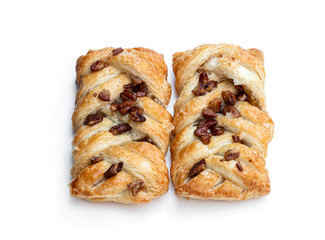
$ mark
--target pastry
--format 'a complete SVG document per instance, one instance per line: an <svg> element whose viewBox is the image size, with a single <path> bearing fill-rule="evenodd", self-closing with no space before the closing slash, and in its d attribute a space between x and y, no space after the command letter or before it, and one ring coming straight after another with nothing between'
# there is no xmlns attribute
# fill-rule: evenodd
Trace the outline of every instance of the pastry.
<svg viewBox="0 0 325 240"><path fill-rule="evenodd" d="M171 177L175 187L175 191L178 196L200 199L231 200L241 200L263 196L270 193L270 183L267 171L265 167L265 161L268 143L272 140L274 123L266 111L264 88L265 75L263 54L260 50L252 49L245 50L240 47L226 44L214 45L207 44L185 52L178 52L173 55L173 68L176 80L176 89L179 97L175 105L175 112L173 120L175 127L173 140L171 144L172 163L171 172Z"/></svg>
<svg viewBox="0 0 325 240"><path fill-rule="evenodd" d="M99 202L110 201L125 203L142 203L164 194L168 189L169 182L168 173L164 157L169 145L170 133L173 129L172 118L165 108L169 103L171 92L171 88L167 81L167 67L162 56L151 49L141 48L126 49L109 47L99 50L90 50L85 56L81 56L77 61L76 70L77 76L76 81L79 88L76 97L76 106L72 119L75 136L72 144L73 148L74 163L71 172L73 180L70 184L70 190L71 196Z"/></svg>

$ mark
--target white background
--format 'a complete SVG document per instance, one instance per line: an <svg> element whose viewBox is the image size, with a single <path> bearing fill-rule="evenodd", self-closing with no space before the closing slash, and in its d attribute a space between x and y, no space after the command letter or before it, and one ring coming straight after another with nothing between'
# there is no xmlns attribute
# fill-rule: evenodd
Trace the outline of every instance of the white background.
<svg viewBox="0 0 325 240"><path fill-rule="evenodd" d="M325 196L324 192L325 158L324 100L325 80L324 76L325 62L324 32L325 16L322 1L229 1L139 1L1 1L0 8L1 35L0 40L1 91L0 95L1 109L1 172L0 239L196 239L291 239L324 239ZM240 202L227 202L177 199L172 184L168 193L148 204L140 205L125 205L114 203L92 203L70 197L68 185L70 179L69 172L72 165L71 143L73 136L70 118L73 112L75 92L75 60L90 49L97 49L110 46L127 48L141 46L151 48L164 55L169 69L168 81L174 85L171 61L173 52L190 49L204 43L233 43L246 48L257 48L263 50L265 58L268 110L275 123L275 136L269 147L267 166L270 173L272 190L270 195L259 199ZM176 95L174 90L168 110L172 113ZM170 167L170 154L165 157Z"/></svg>

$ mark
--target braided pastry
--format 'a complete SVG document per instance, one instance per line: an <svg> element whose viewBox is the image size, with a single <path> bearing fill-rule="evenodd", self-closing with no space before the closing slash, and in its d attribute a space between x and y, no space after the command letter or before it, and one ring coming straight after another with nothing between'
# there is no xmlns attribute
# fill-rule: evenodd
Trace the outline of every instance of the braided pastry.
<svg viewBox="0 0 325 240"><path fill-rule="evenodd" d="M175 127L175 137L171 145L172 160L171 177L175 187L176 195L185 197L201 199L232 200L241 200L263 196L270 192L270 184L267 171L265 167L265 159L267 152L267 146L273 135L273 122L266 112L265 107L264 81L265 77L263 53L255 48L246 50L233 45L221 44L219 45L203 45L188 51L175 53L173 57L173 68L176 79L176 89L179 97L175 105L175 114L173 120Z"/></svg>
<svg viewBox="0 0 325 240"><path fill-rule="evenodd" d="M168 149L170 133L173 129L172 118L165 108L169 102L172 89L166 80L167 74L167 67L161 55L149 49L143 48L124 49L120 48L115 49L111 47L100 50L92 50L78 59L76 69L77 77L76 81L79 88L76 98L76 107L72 119L75 136L72 144L73 148L74 162L71 172L73 179L70 185L70 191L72 196L93 201L113 201L125 203L139 203L146 202L167 192L169 183L168 170L165 164L164 155Z"/></svg>

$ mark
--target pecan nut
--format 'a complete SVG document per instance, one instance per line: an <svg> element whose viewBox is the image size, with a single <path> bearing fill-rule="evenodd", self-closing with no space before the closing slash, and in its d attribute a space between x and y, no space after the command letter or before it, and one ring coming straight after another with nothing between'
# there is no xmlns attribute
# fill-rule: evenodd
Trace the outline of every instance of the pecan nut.
<svg viewBox="0 0 325 240"><path fill-rule="evenodd" d="M113 50L112 51L113 55L116 55L124 51L124 49L120 47L118 48L117 48Z"/></svg>
<svg viewBox="0 0 325 240"><path fill-rule="evenodd" d="M97 61L91 66L91 70L93 71L97 71L102 69L108 66L108 63L106 63L101 61Z"/></svg>
<svg viewBox="0 0 325 240"><path fill-rule="evenodd" d="M145 122L146 120L146 118L140 113L136 111L133 111L129 113L128 117L132 120L136 122Z"/></svg>
<svg viewBox="0 0 325 240"><path fill-rule="evenodd" d="M121 171L123 166L123 162L120 162L116 164L112 164L109 168L104 174L104 178L108 179L109 178L114 176L119 172Z"/></svg>
<svg viewBox="0 0 325 240"><path fill-rule="evenodd" d="M235 150L236 149L229 149L229 150L225 152L224 156L224 160L227 161L233 160L238 158L240 156L240 152Z"/></svg>
<svg viewBox="0 0 325 240"><path fill-rule="evenodd" d="M205 94L206 92L206 91L203 84L200 83L200 84L195 87L192 91L194 95L199 96L201 96Z"/></svg>
<svg viewBox="0 0 325 240"><path fill-rule="evenodd" d="M236 168L237 167L239 171L243 171L244 170L242 165L240 161L239 160L236 164Z"/></svg>
<svg viewBox="0 0 325 240"><path fill-rule="evenodd" d="M224 115L231 118L237 118L241 116L240 113L234 106L230 105L225 105L223 111L223 115Z"/></svg>
<svg viewBox="0 0 325 240"><path fill-rule="evenodd" d="M222 96L226 103L226 104L233 105L238 101L237 97L231 92L227 90L223 91L222 92Z"/></svg>
<svg viewBox="0 0 325 240"><path fill-rule="evenodd" d="M92 157L91 160L91 164L95 164L101 161L103 161L102 157L98 156L94 156L96 157Z"/></svg>
<svg viewBox="0 0 325 240"><path fill-rule="evenodd" d="M123 124L119 124L110 128L109 131L110 132L114 135L118 135L128 131L132 129L132 128L129 124L125 123L121 123Z"/></svg>
<svg viewBox="0 0 325 240"><path fill-rule="evenodd" d="M109 90L103 90L103 92L102 90L98 96L98 98L102 100L103 101L110 101L110 94Z"/></svg>
<svg viewBox="0 0 325 240"><path fill-rule="evenodd" d="M199 84L206 84L207 83L209 79L208 78L208 74L206 72L202 72L201 74L200 72L199 79Z"/></svg>
<svg viewBox="0 0 325 240"><path fill-rule="evenodd" d="M202 159L193 166L189 173L189 177L192 178L198 175L203 171L206 169L206 160L204 159Z"/></svg>
<svg viewBox="0 0 325 240"><path fill-rule="evenodd" d="M133 93L128 90L124 90L120 95L121 99L124 101L130 101L128 100L135 101L137 98L137 96L133 94Z"/></svg>
<svg viewBox="0 0 325 240"><path fill-rule="evenodd" d="M84 123L84 125L88 125L92 126L102 121L103 119L103 115L99 113L95 113L95 114L88 115Z"/></svg>
<svg viewBox="0 0 325 240"><path fill-rule="evenodd" d="M240 137L236 134L232 136L233 141L237 143L241 141Z"/></svg>
<svg viewBox="0 0 325 240"><path fill-rule="evenodd" d="M217 114L212 110L208 108L204 108L202 112L203 117L206 119L213 119L218 116L217 115Z"/></svg>
<svg viewBox="0 0 325 240"><path fill-rule="evenodd" d="M217 113L219 113L221 110L222 100L221 98L217 98L215 99L209 103L208 108L209 108L213 111Z"/></svg>
<svg viewBox="0 0 325 240"><path fill-rule="evenodd" d="M127 188L132 191L132 195L135 196L137 195L140 190L144 187L144 181L142 180L137 180L127 185Z"/></svg>
<svg viewBox="0 0 325 240"><path fill-rule="evenodd" d="M224 132L224 128L219 126L214 126L210 128L212 135L217 136L222 135Z"/></svg>

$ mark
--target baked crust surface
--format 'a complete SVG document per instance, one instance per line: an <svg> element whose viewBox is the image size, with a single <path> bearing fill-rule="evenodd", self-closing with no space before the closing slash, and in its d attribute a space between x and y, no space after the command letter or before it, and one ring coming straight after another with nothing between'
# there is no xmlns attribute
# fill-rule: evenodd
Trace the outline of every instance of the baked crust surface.
<svg viewBox="0 0 325 240"><path fill-rule="evenodd" d="M200 199L231 200L241 200L263 196L270 193L270 183L267 171L265 167L265 159L267 152L267 147L273 136L273 122L266 111L266 104L264 90L264 83L265 77L263 52L254 48L246 50L234 45L224 44L215 45L211 44L205 44L188 51L174 53L173 58L173 68L176 80L176 89L179 96L175 105L175 112L173 120L175 127L174 138L171 144L172 163L171 172L171 177L175 187L175 191L178 196ZM221 134L212 131L213 127L204 127L202 122L208 119L215 127L219 127L225 131ZM211 114L211 103L218 98L221 103L220 109ZM208 86L210 81L215 84L211 91ZM210 114L202 114L208 109ZM236 108L233 112L227 110ZM217 125L212 120L217 120Z"/></svg>
<svg viewBox="0 0 325 240"><path fill-rule="evenodd" d="M154 51L146 48L119 49L111 47L98 50L91 50L85 55L78 58L76 68L76 82L79 87L76 97L76 105L72 120L75 136L72 144L73 148L74 163L71 171L72 181L70 185L71 196L92 201L112 201L124 203L141 203L146 202L167 192L169 183L168 172L165 162L164 155L168 149L170 133L173 129L172 118L165 108L169 103L171 92L171 88L167 81L167 67L162 56ZM129 108L116 109L113 105L122 104L129 102ZM126 97L132 94L131 98L136 96L136 100ZM122 96L126 90L128 95ZM132 116L131 112L137 112Z"/></svg>

